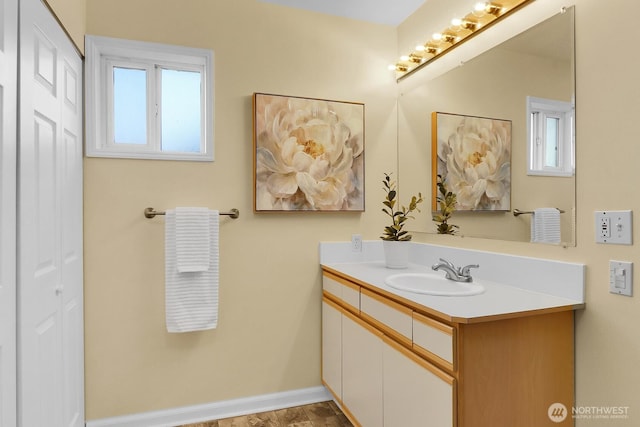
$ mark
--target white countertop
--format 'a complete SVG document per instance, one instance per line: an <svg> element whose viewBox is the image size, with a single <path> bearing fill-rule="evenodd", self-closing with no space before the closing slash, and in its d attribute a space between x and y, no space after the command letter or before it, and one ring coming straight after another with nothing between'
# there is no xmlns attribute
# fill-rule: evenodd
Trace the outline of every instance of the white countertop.
<svg viewBox="0 0 640 427"><path fill-rule="evenodd" d="M522 289L516 287L484 280L475 280L485 287L485 292L479 295L467 296L434 296L404 291L393 288L385 284L386 277L400 273L434 273L431 269L422 265L411 264L408 269L396 270L386 268L383 261L322 264L329 268L358 281L363 282L386 293L395 295L447 320L462 323L468 323L476 321L488 320L492 317L518 317L536 311L556 309L572 309L581 308L585 305L580 301Z"/></svg>
<svg viewBox="0 0 640 427"><path fill-rule="evenodd" d="M483 277L474 278L475 282L485 286L485 293L469 296L437 296L413 293L396 289L385 284L385 280L388 276L401 273L418 273L439 274L426 265L411 263L407 269L398 270L386 268L383 260L370 260L343 262L333 259L321 260L321 265L380 291L384 294L395 296L398 300L421 308L425 311L452 322L469 323L492 320L494 318L520 317L546 311L560 311L584 308L584 300L541 291L535 287L529 289L521 287L521 283L508 283L508 281L498 281Z"/></svg>

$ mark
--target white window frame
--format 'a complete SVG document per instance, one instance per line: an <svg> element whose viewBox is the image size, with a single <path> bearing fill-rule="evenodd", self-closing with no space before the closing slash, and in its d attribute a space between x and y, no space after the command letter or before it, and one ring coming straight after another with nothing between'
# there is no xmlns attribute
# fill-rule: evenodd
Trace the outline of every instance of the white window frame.
<svg viewBox="0 0 640 427"><path fill-rule="evenodd" d="M527 175L554 176L573 176L575 172L575 155L574 110L573 103L555 100L526 96L527 110L528 159ZM558 146L558 167L550 167L545 165L545 151L546 145L545 140L545 124L547 118L558 118L559 133Z"/></svg>
<svg viewBox="0 0 640 427"><path fill-rule="evenodd" d="M214 161L213 54L211 50L87 35L85 39L86 129L86 156L91 157L207 161ZM201 144L199 152L162 151L160 142L161 126L161 107L159 101L161 80L159 76L162 69L201 72ZM113 67L122 68L147 69L147 140L147 144L130 144L114 143L113 110Z"/></svg>

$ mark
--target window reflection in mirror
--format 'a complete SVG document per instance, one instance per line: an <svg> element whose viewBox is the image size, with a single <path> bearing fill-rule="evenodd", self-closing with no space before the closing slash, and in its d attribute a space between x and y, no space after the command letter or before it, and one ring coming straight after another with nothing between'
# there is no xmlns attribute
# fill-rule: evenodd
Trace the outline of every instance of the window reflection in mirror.
<svg viewBox="0 0 640 427"><path fill-rule="evenodd" d="M527 109L528 160L528 175L555 176L572 176L574 172L575 158L575 142L573 129L574 123L574 111L573 104L569 102L527 96Z"/></svg>

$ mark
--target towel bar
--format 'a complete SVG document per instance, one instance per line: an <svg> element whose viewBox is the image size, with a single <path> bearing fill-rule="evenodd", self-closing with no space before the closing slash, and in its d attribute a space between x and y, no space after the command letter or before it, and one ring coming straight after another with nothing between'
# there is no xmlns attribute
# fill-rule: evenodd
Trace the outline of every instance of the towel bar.
<svg viewBox="0 0 640 427"><path fill-rule="evenodd" d="M525 214L532 214L535 212L533 211L522 211L518 209L514 209L513 211L513 215L517 217L517 216ZM565 211L560 209L555 208L561 213L565 213Z"/></svg>
<svg viewBox="0 0 640 427"><path fill-rule="evenodd" d="M155 211L153 207L148 207L144 209L144 216L147 218L153 218L157 215L164 215L167 213L163 211ZM237 219L239 216L239 210L235 208L233 208L228 212L219 212L219 215L224 215L229 216L234 219Z"/></svg>

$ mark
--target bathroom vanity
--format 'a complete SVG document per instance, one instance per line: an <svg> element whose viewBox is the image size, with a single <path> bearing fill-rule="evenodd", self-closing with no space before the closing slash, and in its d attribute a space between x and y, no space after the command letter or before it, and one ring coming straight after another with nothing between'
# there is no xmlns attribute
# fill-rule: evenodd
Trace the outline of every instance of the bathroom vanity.
<svg viewBox="0 0 640 427"><path fill-rule="evenodd" d="M544 281L546 273L567 281L573 290L562 289L554 294L510 285L491 279L490 273L480 278L486 291L479 295L454 297L417 294L390 288L384 278L399 271L387 269L375 255L356 260L348 255L345 263L334 253L328 256L321 247L321 264L323 280L322 321L322 380L354 424L366 427L388 426L485 427L530 427L574 425L570 412L574 402L574 310L583 308L583 265L556 263L537 275ZM432 273L428 261L448 250L447 256L470 261L472 257L481 258L480 277L483 264L492 269L508 260L507 270L515 268L524 274L520 281L533 283L523 265L540 270L539 262L555 262L507 256L469 251L415 244L415 259L427 261L411 264L407 272ZM561 403L567 410L563 422L559 412L548 412L553 403Z"/></svg>

